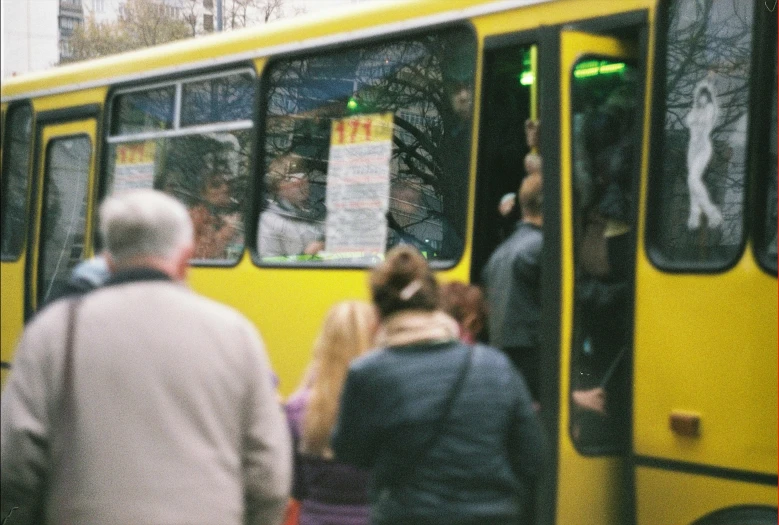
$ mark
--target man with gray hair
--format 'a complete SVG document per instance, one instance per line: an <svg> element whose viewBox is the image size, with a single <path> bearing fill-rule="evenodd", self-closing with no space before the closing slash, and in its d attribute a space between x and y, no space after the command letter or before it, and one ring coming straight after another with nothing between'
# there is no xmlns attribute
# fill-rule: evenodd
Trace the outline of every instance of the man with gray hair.
<svg viewBox="0 0 779 525"><path fill-rule="evenodd" d="M288 428L274 391L269 360L255 327L238 312L194 293L183 284L193 249L193 228L186 208L174 199L154 190L136 190L106 199L100 210L100 226L112 275L103 287L77 300L61 300L47 307L28 325L17 348L0 413L2 492L2 519L13 509L9 523L148 524L273 524L282 521L291 483L291 448Z"/></svg>

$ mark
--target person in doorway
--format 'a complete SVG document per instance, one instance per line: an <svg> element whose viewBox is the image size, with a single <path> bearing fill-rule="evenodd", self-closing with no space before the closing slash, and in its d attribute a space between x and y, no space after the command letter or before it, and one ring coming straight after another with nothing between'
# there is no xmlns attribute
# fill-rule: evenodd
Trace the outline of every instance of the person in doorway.
<svg viewBox="0 0 779 525"><path fill-rule="evenodd" d="M254 325L236 311L192 292L184 284L194 246L192 225L187 209L178 201L156 190L133 190L106 199L100 208L100 226L111 276L103 286L77 300L61 300L51 305L28 324L16 350L13 368L3 393L0 414L0 512L5 519L12 510L14 524L70 523L107 525L176 523L271 524L280 523L289 495L292 468L289 430L273 389L269 359Z"/></svg>
<svg viewBox="0 0 779 525"><path fill-rule="evenodd" d="M441 286L441 308L455 319L460 327L460 337L464 342L473 343L479 340L484 330L487 316L487 307L483 292L479 286L458 281L452 281Z"/></svg>
<svg viewBox="0 0 779 525"><path fill-rule="evenodd" d="M524 177L519 190L519 198L522 216L513 234L502 243L491 256L483 272L483 278L489 310L488 325L490 344L504 351L525 378L535 401L539 400L539 352L538 327L541 310L540 277L541 273L541 254L543 246L542 218L543 180L539 172Z"/></svg>

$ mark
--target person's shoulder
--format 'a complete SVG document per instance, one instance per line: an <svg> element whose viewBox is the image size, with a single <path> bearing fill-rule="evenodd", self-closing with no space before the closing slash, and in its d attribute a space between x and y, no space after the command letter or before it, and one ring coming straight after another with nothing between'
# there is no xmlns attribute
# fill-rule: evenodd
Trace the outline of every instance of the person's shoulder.
<svg viewBox="0 0 779 525"><path fill-rule="evenodd" d="M476 356L488 363L497 365L510 364L510 361L503 351L501 351L492 346L482 343L475 343L473 346L473 350Z"/></svg>
<svg viewBox="0 0 779 525"><path fill-rule="evenodd" d="M488 371L495 376L502 376L506 378L514 371L514 366L505 353L489 345L481 343L477 343L473 345L474 356L474 360L481 365L482 370Z"/></svg>
<svg viewBox="0 0 779 525"><path fill-rule="evenodd" d="M352 361L349 368L350 374L357 375L365 375L373 373L378 369L379 369L386 363L388 356L386 349L382 348L375 348L356 358Z"/></svg>
<svg viewBox="0 0 779 525"><path fill-rule="evenodd" d="M66 318L68 312L74 302L80 299L80 296L77 295L73 296L65 296L55 300L45 305L39 310L34 315L25 328L26 331L35 330L46 327L50 327L56 324L56 320Z"/></svg>

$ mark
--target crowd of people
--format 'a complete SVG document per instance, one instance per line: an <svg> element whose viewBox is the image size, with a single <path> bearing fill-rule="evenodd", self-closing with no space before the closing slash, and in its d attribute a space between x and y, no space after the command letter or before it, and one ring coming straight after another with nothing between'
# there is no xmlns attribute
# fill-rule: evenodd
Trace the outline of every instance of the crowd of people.
<svg viewBox="0 0 779 525"><path fill-rule="evenodd" d="M190 211L175 199L157 190L135 190L107 198L99 210L104 252L75 271L72 290L43 309L25 328L2 400L2 518L11 523L282 523L317 524L474 523L515 524L532 504L528 496L543 468L544 436L525 380L502 352L479 342L489 316L480 287L459 282L440 284L425 259L413 245L399 245L369 274L372 302L352 300L336 303L326 315L300 388L280 404L269 359L257 329L237 311L191 292L184 284L195 247L195 228Z"/></svg>
<svg viewBox="0 0 779 525"><path fill-rule="evenodd" d="M98 212L104 251L76 268L65 290L29 322L18 345L0 411L1 518L4 523L72 523L91 524L158 523L283 524L287 525L506 524L530 523L534 508L534 489L543 473L547 447L538 415L542 409L539 330L543 241L543 180L537 121L527 122L529 150L517 193L500 200L499 213L520 217L484 267L480 285L455 282L440 283L417 245L400 242L368 276L371 301L349 300L336 303L327 311L300 386L284 401L276 391L276 379L258 329L238 311L196 294L185 286L190 259L223 257L238 229L225 215L229 202L226 178L216 164L204 167L202 204L188 208L161 190L134 190L106 198ZM265 180L275 198L260 216L257 245L263 255L315 254L323 248L322 226L307 209L309 185L303 158L288 154L271 163ZM625 237L625 205L612 196L626 194L620 189L597 201L604 225L593 243L580 247L580 264L586 277L577 300L585 301L603 287L621 285L617 241ZM601 383L573 385L572 405L600 417L615 410ZM588 340L601 349L613 331L626 332L621 326L603 328L593 321L588 324ZM621 182L593 157L590 167L616 188ZM621 340L603 363L620 362ZM608 240L607 257L590 256ZM602 144L587 147L602 152Z"/></svg>

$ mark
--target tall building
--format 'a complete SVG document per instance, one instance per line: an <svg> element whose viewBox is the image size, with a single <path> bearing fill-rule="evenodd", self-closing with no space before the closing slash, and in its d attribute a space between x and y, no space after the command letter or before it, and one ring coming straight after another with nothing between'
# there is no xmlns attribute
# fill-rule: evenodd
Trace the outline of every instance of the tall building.
<svg viewBox="0 0 779 525"><path fill-rule="evenodd" d="M75 28L82 24L84 20L84 12L82 0L59 0L59 16L58 20L59 32L59 53L60 61L70 58L72 54L70 43L70 39Z"/></svg>
<svg viewBox="0 0 779 525"><path fill-rule="evenodd" d="M46 69L58 63L60 59L59 44L59 3L51 0L2 0L0 18L2 22L2 39L0 67L0 75L4 78L34 71Z"/></svg>

